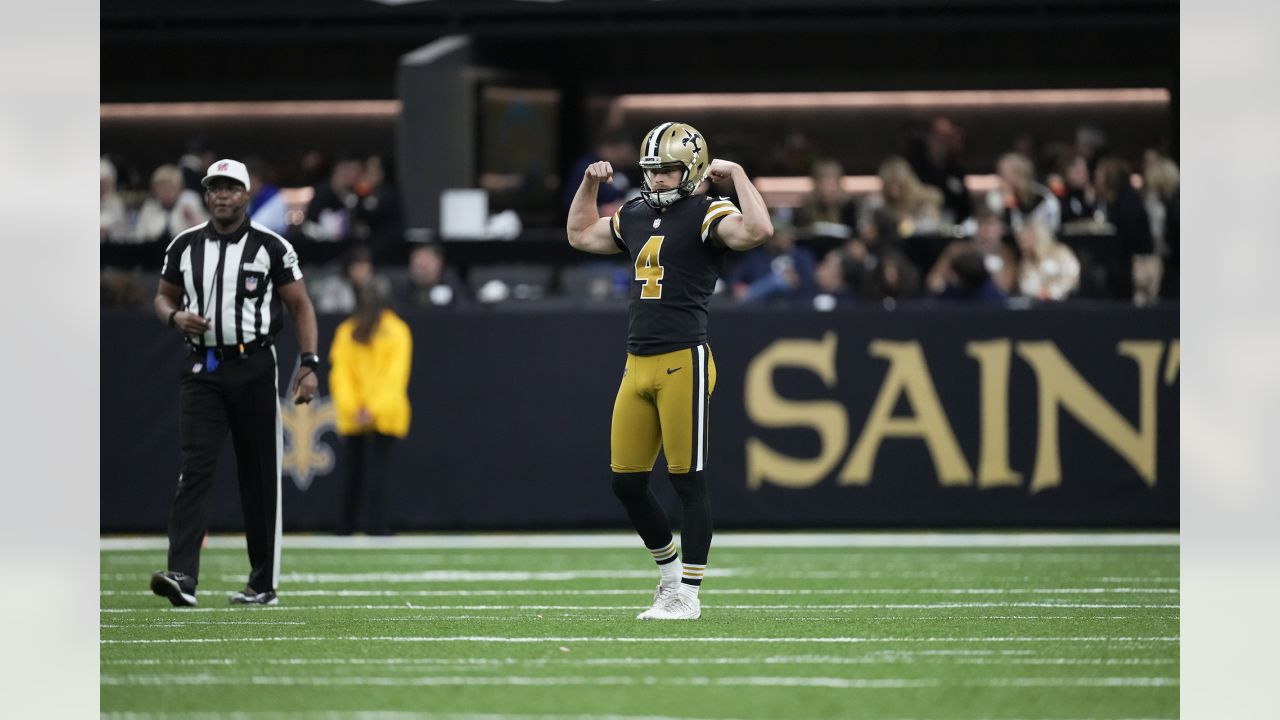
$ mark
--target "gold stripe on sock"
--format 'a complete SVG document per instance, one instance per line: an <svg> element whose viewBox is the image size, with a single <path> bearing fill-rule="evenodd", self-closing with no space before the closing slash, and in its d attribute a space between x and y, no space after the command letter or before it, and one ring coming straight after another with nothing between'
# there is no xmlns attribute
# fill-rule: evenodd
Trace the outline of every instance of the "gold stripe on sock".
<svg viewBox="0 0 1280 720"><path fill-rule="evenodd" d="M654 559L658 561L666 560L677 554L674 542L670 542L666 547L657 550L649 549L650 552Z"/></svg>

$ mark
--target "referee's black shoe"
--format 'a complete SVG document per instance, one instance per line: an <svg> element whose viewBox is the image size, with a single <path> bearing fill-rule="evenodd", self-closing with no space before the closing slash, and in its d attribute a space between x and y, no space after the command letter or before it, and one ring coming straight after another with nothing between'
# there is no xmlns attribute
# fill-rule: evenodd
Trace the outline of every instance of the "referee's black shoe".
<svg viewBox="0 0 1280 720"><path fill-rule="evenodd" d="M275 590L270 590L259 593L247 585L243 590L235 593L229 597L231 604L242 605L276 605L278 601Z"/></svg>
<svg viewBox="0 0 1280 720"><path fill-rule="evenodd" d="M151 575L150 588L154 594L168 598L173 606L196 606L195 583L190 577L182 573L170 571L157 571Z"/></svg>

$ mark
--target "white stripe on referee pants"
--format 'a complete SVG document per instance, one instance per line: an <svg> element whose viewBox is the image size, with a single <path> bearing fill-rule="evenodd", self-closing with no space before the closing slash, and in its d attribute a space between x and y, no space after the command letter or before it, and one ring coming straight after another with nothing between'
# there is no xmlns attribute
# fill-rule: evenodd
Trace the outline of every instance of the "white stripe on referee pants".
<svg viewBox="0 0 1280 720"><path fill-rule="evenodd" d="M271 346L271 350L274 362L273 367L276 405L275 422L276 455L275 462L276 469L275 476L276 498L272 577L273 582L277 588L280 581L280 565L282 538L282 490L281 486L283 446L283 434L278 387L278 359L275 347ZM276 588L260 589L261 593Z"/></svg>

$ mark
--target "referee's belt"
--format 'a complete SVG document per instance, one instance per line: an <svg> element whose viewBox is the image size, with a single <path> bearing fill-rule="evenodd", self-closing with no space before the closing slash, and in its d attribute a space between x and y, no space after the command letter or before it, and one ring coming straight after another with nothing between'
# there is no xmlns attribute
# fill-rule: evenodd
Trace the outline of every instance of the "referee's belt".
<svg viewBox="0 0 1280 720"><path fill-rule="evenodd" d="M215 346L191 345L191 352L202 357L211 351L217 360L222 361L244 358L271 347L273 342L271 337L265 337L246 343L231 345Z"/></svg>

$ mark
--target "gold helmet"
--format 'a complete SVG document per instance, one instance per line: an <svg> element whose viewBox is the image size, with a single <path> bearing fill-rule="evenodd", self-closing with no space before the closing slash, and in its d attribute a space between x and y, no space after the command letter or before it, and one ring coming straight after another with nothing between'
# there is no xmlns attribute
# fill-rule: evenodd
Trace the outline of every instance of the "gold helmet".
<svg viewBox="0 0 1280 720"><path fill-rule="evenodd" d="M701 133L687 123L667 122L654 127L646 135L641 145L639 166L644 174L640 194L647 203L656 208L668 206L677 200L693 193L706 176L710 162L708 147ZM649 171L672 169L676 167L682 168L682 177L676 189L655 192L650 185Z"/></svg>

